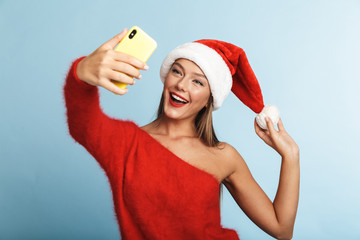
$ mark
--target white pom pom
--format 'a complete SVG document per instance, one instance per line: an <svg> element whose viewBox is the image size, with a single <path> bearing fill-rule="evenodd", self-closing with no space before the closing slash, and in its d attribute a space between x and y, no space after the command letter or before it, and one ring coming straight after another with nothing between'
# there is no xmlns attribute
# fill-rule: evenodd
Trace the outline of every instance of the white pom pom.
<svg viewBox="0 0 360 240"><path fill-rule="evenodd" d="M265 130L268 129L267 126L265 118L267 116L271 119L274 127L277 125L280 117L280 113L277 107L273 105L265 105L265 106L261 112L256 116L256 121L257 123L261 128Z"/></svg>

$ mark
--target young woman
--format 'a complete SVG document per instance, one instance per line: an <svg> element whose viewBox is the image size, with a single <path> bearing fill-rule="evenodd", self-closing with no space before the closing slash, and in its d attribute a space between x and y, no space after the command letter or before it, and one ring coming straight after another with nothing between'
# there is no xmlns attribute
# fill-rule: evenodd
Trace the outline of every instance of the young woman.
<svg viewBox="0 0 360 240"><path fill-rule="evenodd" d="M220 183L225 185L239 206L255 224L272 236L279 239L291 239L293 231L299 196L299 147L287 133L280 119L276 131L271 120L266 121L267 129L263 129L254 121L255 133L282 156L281 172L277 194L273 202L266 195L253 178L243 158L231 145L217 140L212 125L212 110L219 108L231 89L247 106L259 113L263 107L261 92L241 49L233 45L213 40L185 44L173 50L164 61L161 68L161 80L165 82L157 119L145 126L139 127L133 122L110 118L101 111L97 85L122 96L129 90L116 87L114 81L130 84L136 84L133 78L140 79L141 75L138 69L147 70L147 65L132 57L112 50L128 31L124 31L105 43L88 56L75 60L68 74L64 89L67 111L69 129L71 136L91 153L106 173L112 189L115 212L123 239L239 239L236 231L221 227L219 200ZM237 82L241 77L242 83Z"/></svg>

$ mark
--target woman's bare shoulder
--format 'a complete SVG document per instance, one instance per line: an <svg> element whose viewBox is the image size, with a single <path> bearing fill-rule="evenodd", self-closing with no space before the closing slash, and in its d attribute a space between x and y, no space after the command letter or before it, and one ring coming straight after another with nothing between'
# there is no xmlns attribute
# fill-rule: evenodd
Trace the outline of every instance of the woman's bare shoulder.
<svg viewBox="0 0 360 240"><path fill-rule="evenodd" d="M220 142L216 148L217 148L217 153L218 157L221 161L221 162L227 166L228 177L234 173L236 171L240 164L244 162L244 160L239 152L231 145L225 142Z"/></svg>
<svg viewBox="0 0 360 240"><path fill-rule="evenodd" d="M231 145L225 142L219 142L217 146L218 151L221 156L227 159L234 159L232 158L237 157L241 156L237 150Z"/></svg>

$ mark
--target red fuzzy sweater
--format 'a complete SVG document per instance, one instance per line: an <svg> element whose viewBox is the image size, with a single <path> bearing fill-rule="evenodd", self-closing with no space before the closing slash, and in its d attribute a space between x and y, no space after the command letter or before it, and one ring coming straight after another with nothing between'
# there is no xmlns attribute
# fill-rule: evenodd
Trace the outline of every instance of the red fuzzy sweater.
<svg viewBox="0 0 360 240"><path fill-rule="evenodd" d="M127 240L149 239L154 240L162 239L171 240L215 239L228 240L239 239L235 230L228 229L221 227L219 201L219 184L215 177L208 173L191 165L178 157L162 145L133 122L120 120L111 118L104 114L100 107L99 100L98 88L81 81L76 75L76 64L83 58L79 58L73 63L67 76L64 88L69 130L72 137L85 148L98 162L107 175L113 193L114 208L120 229L122 239Z"/></svg>

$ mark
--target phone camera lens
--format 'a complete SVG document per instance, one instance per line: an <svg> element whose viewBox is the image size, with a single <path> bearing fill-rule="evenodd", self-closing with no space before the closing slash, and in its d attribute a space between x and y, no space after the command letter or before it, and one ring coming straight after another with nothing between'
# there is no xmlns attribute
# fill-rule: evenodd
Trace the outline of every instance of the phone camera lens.
<svg viewBox="0 0 360 240"><path fill-rule="evenodd" d="M130 33L129 38L132 39L134 37L137 32L135 29Z"/></svg>

